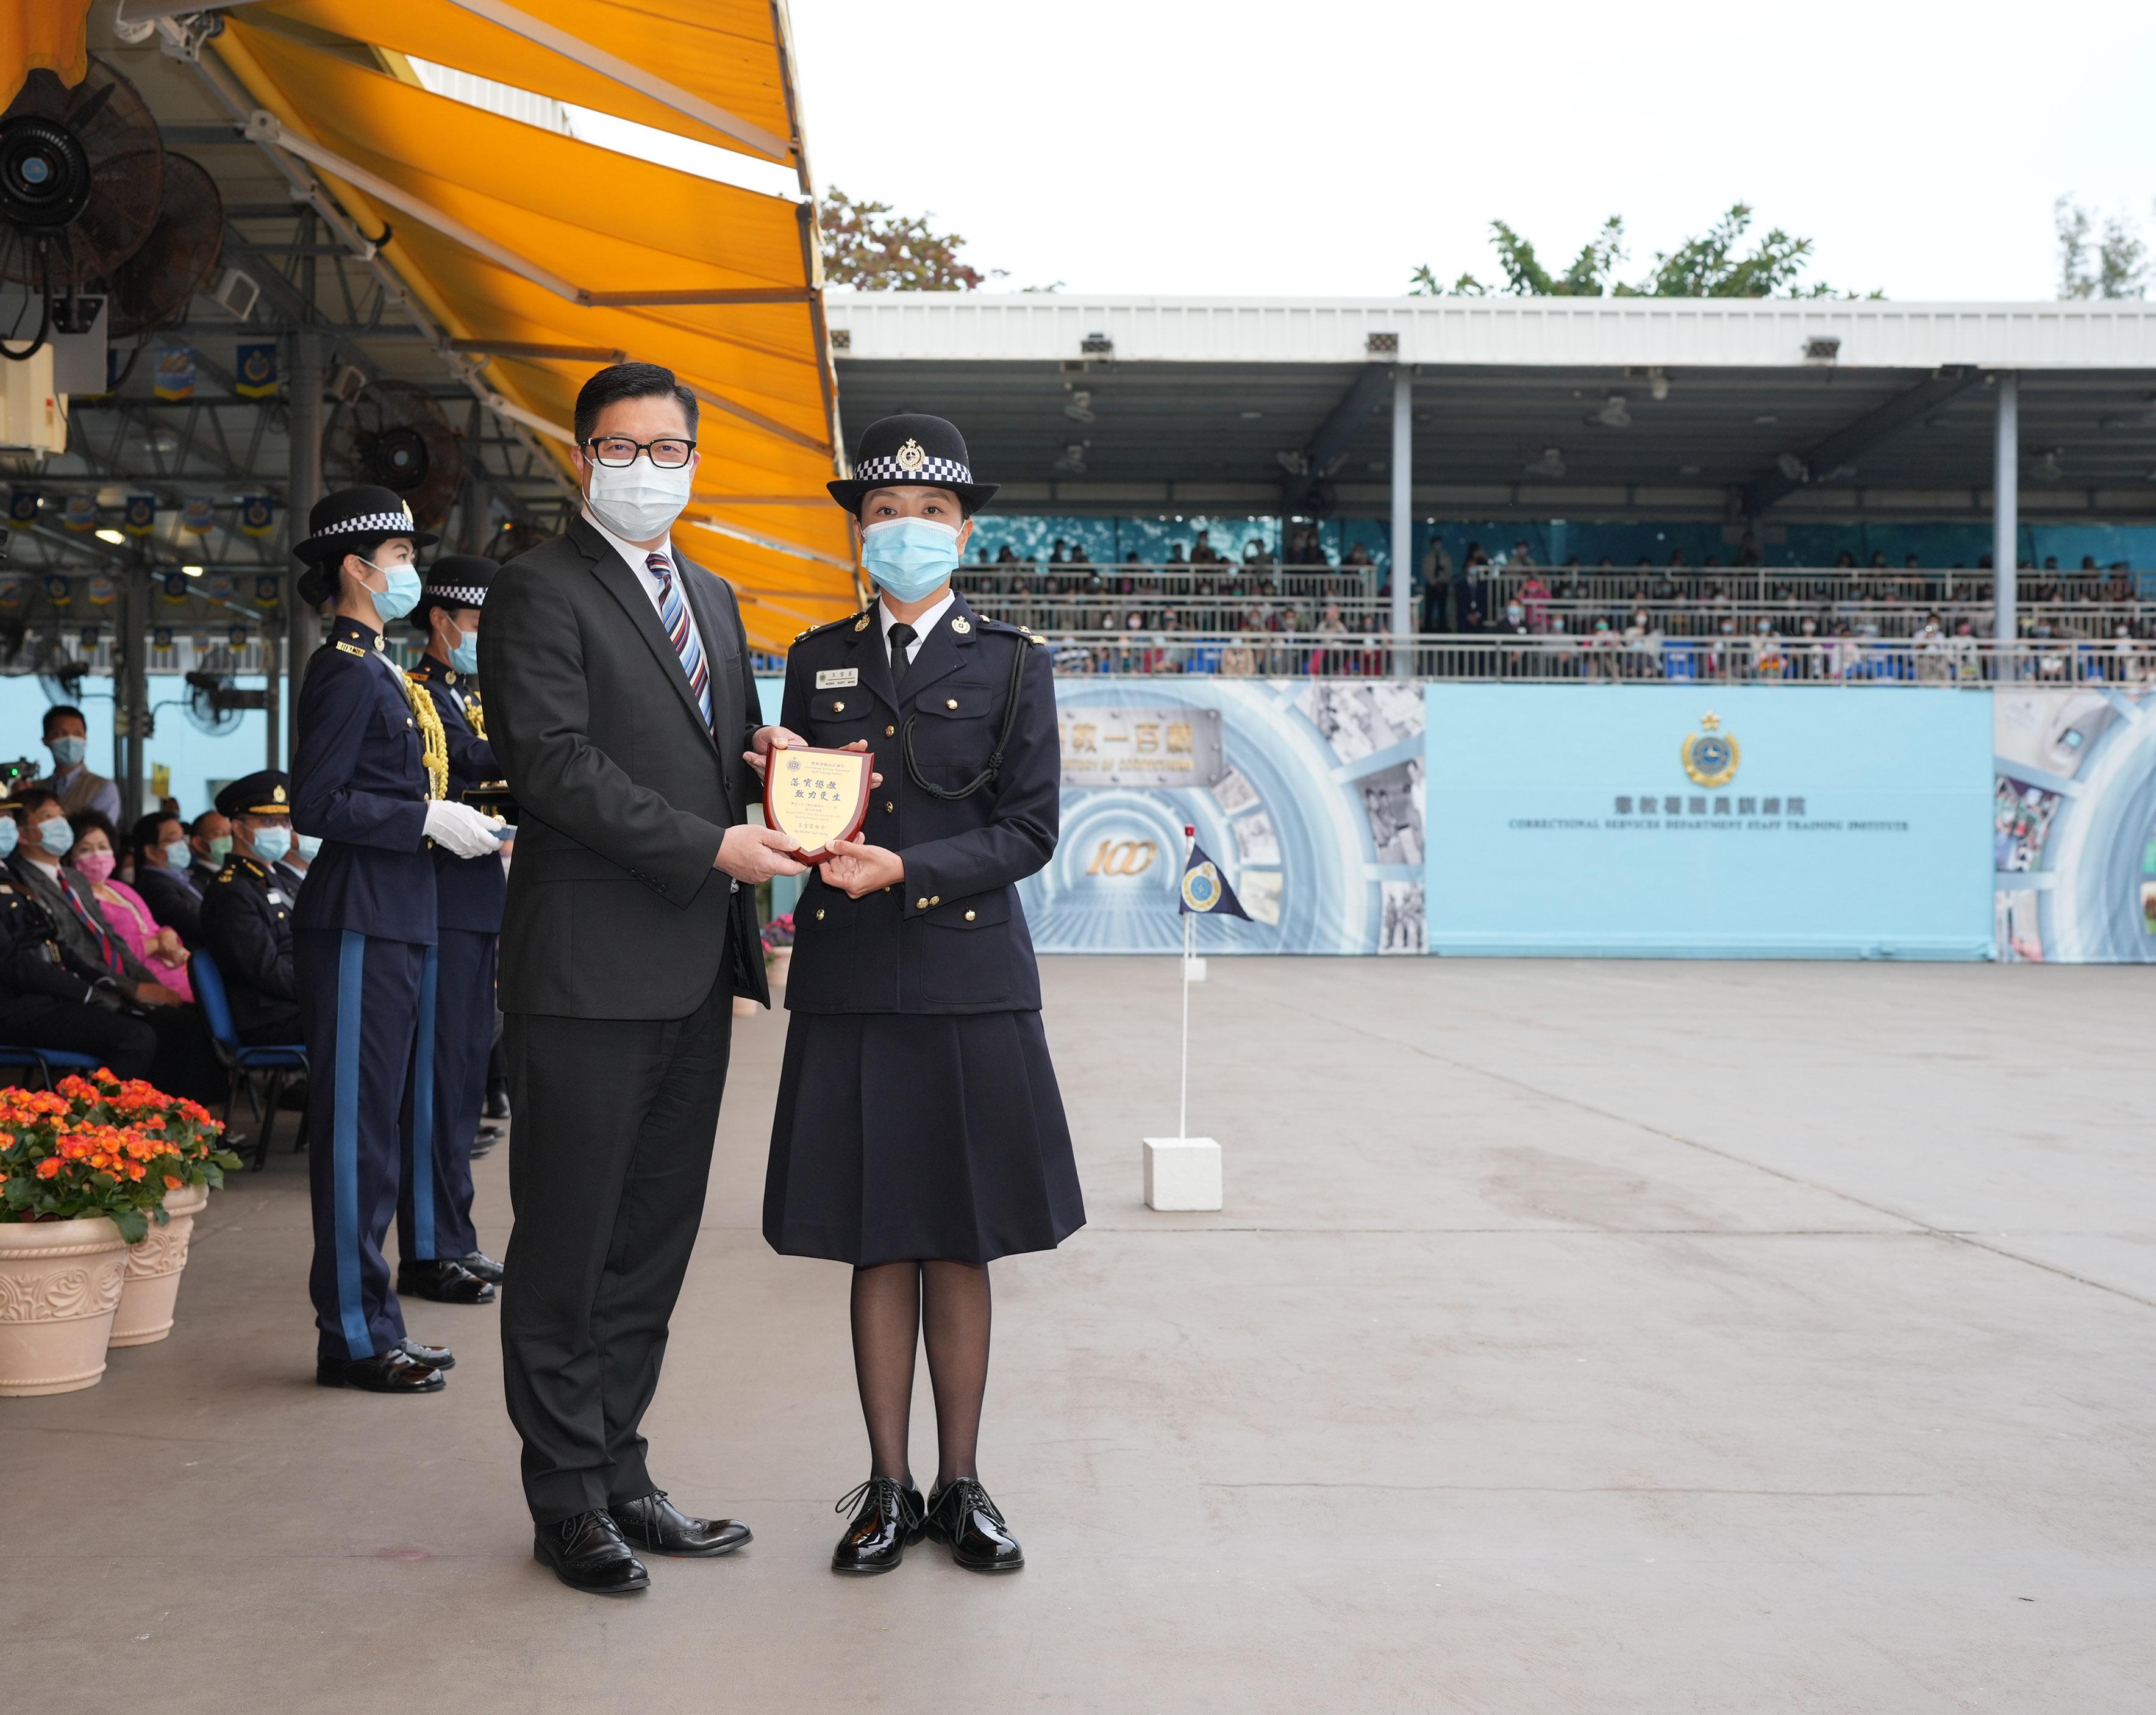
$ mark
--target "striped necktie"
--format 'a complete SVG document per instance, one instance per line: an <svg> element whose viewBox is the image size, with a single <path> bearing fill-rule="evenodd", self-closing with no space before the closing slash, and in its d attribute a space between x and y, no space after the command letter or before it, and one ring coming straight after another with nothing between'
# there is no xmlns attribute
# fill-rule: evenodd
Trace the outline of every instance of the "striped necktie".
<svg viewBox="0 0 2156 1715"><path fill-rule="evenodd" d="M654 552L647 556L647 568L660 583L661 592L660 621L678 655L706 726L711 722L711 714L707 665L690 621L685 598L675 580L670 562L664 553Z"/></svg>

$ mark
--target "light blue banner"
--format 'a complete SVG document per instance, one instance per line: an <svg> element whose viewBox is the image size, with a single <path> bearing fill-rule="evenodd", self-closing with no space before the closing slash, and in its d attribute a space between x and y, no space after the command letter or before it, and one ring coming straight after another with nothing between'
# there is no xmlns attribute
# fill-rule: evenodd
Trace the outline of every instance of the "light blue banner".
<svg viewBox="0 0 2156 1715"><path fill-rule="evenodd" d="M1979 959L1992 956L1992 706L1989 694L1948 690L1840 691L1806 687L1438 685L1426 686L1429 944L1440 953Z"/></svg>

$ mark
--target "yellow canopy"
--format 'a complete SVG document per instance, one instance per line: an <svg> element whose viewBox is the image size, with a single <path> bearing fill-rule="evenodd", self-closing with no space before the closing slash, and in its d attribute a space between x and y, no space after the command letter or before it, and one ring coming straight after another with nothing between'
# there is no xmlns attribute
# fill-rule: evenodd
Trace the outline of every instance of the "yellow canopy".
<svg viewBox="0 0 2156 1715"><path fill-rule="evenodd" d="M546 353L547 347L608 350L671 367L701 399L701 460L682 549L734 583L756 646L777 651L802 628L848 611L855 591L848 522L823 488L842 468L814 224L792 88L783 8L758 0L668 0L665 8L583 0L275 0L230 13L213 48L268 116L257 131L319 171L368 237L387 231L382 254L454 338L488 356L490 379L521 420L542 430L566 464L575 394L596 361ZM617 153L428 92L403 63L406 51L478 76L608 112L799 170L803 200L759 194Z"/></svg>
<svg viewBox="0 0 2156 1715"><path fill-rule="evenodd" d="M31 69L53 70L70 87L86 75L86 21L90 0L0 0L0 109L13 102Z"/></svg>

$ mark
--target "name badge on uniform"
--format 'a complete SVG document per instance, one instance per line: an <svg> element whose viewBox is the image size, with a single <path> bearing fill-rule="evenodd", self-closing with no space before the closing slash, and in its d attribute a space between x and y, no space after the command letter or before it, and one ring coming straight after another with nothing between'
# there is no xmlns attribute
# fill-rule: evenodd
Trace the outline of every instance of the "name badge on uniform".
<svg viewBox="0 0 2156 1715"><path fill-rule="evenodd" d="M857 686L859 681L858 668L819 670L816 675L815 687L818 691Z"/></svg>

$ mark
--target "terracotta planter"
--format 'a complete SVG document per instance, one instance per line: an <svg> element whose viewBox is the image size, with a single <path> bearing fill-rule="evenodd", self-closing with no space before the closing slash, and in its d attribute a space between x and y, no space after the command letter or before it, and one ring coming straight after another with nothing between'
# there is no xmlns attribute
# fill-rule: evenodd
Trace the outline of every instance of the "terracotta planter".
<svg viewBox="0 0 2156 1715"><path fill-rule="evenodd" d="M208 1186L189 1186L168 1192L163 1202L169 1220L162 1227L152 1225L144 1240L129 1249L124 1288L109 1343L115 1348L151 1344L167 1338L172 1326L181 1274L186 1264L194 1219L208 1201Z"/></svg>
<svg viewBox="0 0 2156 1715"><path fill-rule="evenodd" d="M101 1217L60 1221L0 1225L0 1396L38 1395L77 1390L95 1384L105 1371L106 1348L127 1270L126 1246L113 1221Z"/></svg>
<svg viewBox="0 0 2156 1715"><path fill-rule="evenodd" d="M787 983L793 948L789 945L773 949L767 963L767 980L773 987L781 987Z"/></svg>

